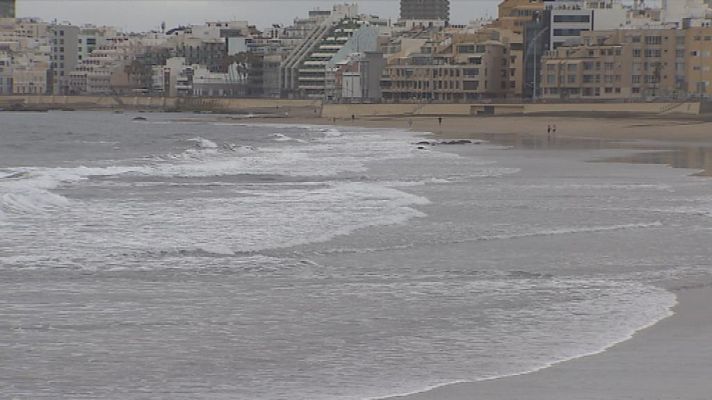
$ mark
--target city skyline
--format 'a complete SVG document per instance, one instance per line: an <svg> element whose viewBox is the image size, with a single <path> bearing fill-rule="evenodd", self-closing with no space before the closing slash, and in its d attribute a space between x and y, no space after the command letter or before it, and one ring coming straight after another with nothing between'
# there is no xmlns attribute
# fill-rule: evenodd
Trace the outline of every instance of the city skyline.
<svg viewBox="0 0 712 400"><path fill-rule="evenodd" d="M127 31L142 31L157 30L164 20L168 27L199 23L209 20L246 20L262 29L274 23L290 24L294 18L306 15L307 11L315 8L330 9L334 4L357 3L361 12L396 19L399 15L399 0L365 0L355 1L321 0L272 0L267 2L263 0L193 0L168 1L146 0L54 0L22 0L17 3L17 17L37 17L47 20L67 21L78 25L87 23L116 26ZM502 0L451 0L451 22L455 24L465 24L474 19L492 17L496 17L497 6ZM265 11L265 4L271 4L270 10ZM102 12L97 12L97 7L101 7Z"/></svg>

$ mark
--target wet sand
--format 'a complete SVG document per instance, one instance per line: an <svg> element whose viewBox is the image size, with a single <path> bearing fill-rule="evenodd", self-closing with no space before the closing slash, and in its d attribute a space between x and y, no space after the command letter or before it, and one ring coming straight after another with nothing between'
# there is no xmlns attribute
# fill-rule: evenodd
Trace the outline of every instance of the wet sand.
<svg viewBox="0 0 712 400"><path fill-rule="evenodd" d="M502 145L523 148L552 149L601 149L620 148L637 150L629 155L609 160L615 162L669 165L678 168L687 168L699 170L701 175L712 176L712 122L701 119L628 118L601 118L508 116L504 117L446 117L440 125L436 117L407 117L336 119L292 117L286 118L266 118L238 119L244 121L270 123L294 123L404 129L420 132L429 132L437 137L456 139L481 139ZM552 127L552 132L548 132L548 127Z"/></svg>

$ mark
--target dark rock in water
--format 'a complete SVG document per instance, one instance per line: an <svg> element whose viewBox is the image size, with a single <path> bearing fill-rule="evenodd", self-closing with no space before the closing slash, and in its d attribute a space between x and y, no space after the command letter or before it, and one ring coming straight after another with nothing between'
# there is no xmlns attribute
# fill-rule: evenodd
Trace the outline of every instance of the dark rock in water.
<svg viewBox="0 0 712 400"><path fill-rule="evenodd" d="M470 144L474 143L470 140L464 139L461 139L457 140L453 140L440 142L440 144L447 145L457 145Z"/></svg>
<svg viewBox="0 0 712 400"><path fill-rule="evenodd" d="M148 120L144 117L137 117L133 118L133 121L144 121Z"/></svg>
<svg viewBox="0 0 712 400"><path fill-rule="evenodd" d="M417 148L421 150L425 150L427 148L423 146L418 146Z"/></svg>

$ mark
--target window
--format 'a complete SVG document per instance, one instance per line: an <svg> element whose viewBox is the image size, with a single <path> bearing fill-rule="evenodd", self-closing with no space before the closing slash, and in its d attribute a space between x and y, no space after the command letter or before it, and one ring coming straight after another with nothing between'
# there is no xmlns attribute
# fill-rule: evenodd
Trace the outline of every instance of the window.
<svg viewBox="0 0 712 400"><path fill-rule="evenodd" d="M586 23L590 22L590 15L554 15L553 19L555 23Z"/></svg>
<svg viewBox="0 0 712 400"><path fill-rule="evenodd" d="M587 31L590 29L575 29L569 28L571 29L554 29L554 36L580 36L581 32Z"/></svg>
<svg viewBox="0 0 712 400"><path fill-rule="evenodd" d="M648 45L658 45L662 44L662 37L660 36L646 36L645 39L645 43Z"/></svg>
<svg viewBox="0 0 712 400"><path fill-rule="evenodd" d="M464 81L463 84L463 90L478 90L479 88L479 81Z"/></svg>

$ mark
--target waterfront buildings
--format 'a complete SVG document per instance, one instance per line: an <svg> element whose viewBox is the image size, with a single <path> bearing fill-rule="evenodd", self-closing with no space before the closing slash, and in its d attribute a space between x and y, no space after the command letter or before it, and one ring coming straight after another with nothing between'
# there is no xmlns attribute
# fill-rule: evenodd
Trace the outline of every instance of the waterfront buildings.
<svg viewBox="0 0 712 400"><path fill-rule="evenodd" d="M581 44L561 47L546 53L542 61L542 96L547 99L622 100L627 99L684 98L697 95L712 95L710 64L712 66L712 28L676 29L636 29L588 32L583 34Z"/></svg>
<svg viewBox="0 0 712 400"><path fill-rule="evenodd" d="M74 71L79 63L79 41L80 27L68 24L55 24L50 27L49 32L49 40L51 47L51 61L49 75L51 92L57 94L69 92L66 83L65 76Z"/></svg>
<svg viewBox="0 0 712 400"><path fill-rule="evenodd" d="M428 42L419 51L397 59L386 67L382 81L383 97L385 101L398 102L459 102L501 97L505 97L510 87L509 80L507 49L495 31L485 31L475 34L467 34L453 35L449 40Z"/></svg>
<svg viewBox="0 0 712 400"><path fill-rule="evenodd" d="M302 98L334 102L473 102L500 99L528 99L554 101L595 100L607 101L640 100L712 95L712 34L711 0L666 0L660 8L652 8L637 0L631 6L621 0L501 0L497 20L473 22L469 25L449 25L449 0L401 0L402 19L392 21L360 13L356 5L342 4L326 10L314 10L287 26L275 24L261 31L246 21L215 21L137 34L122 33L113 28L44 22L35 18L0 18L0 94L97 94L115 96L119 94L210 97L265 97Z"/></svg>
<svg viewBox="0 0 712 400"><path fill-rule="evenodd" d="M696 96L712 96L712 27L692 27L685 30L685 44L684 71L687 93Z"/></svg>

